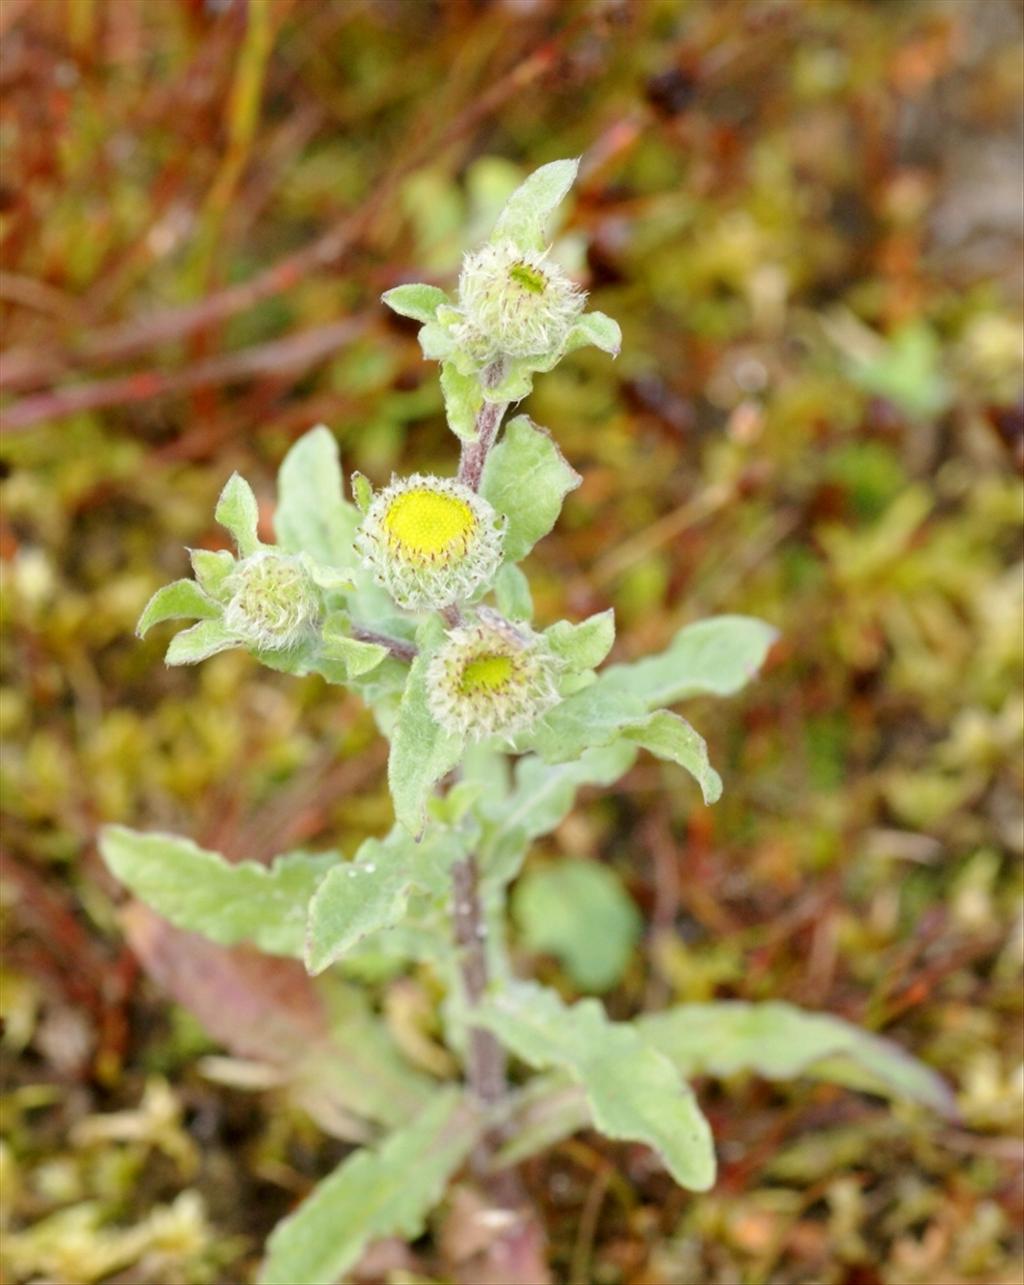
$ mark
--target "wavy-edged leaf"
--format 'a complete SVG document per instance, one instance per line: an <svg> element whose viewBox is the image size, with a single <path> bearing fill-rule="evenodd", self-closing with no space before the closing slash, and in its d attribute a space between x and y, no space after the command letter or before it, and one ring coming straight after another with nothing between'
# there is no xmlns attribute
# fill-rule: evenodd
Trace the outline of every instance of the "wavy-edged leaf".
<svg viewBox="0 0 1024 1285"><path fill-rule="evenodd" d="M924 1104L946 1116L956 1116L956 1107L948 1086L934 1071L889 1041L829 1014L808 1012L781 1001L757 1003L724 1001L682 1005L663 1012L640 1017L635 1025L645 1040L667 1056L684 1076L707 1074L723 1076L752 1070L768 1079L785 1079L806 1075L893 1097L904 1098Z"/></svg>
<svg viewBox="0 0 1024 1285"><path fill-rule="evenodd" d="M665 760L673 762L685 768L699 784L705 803L713 804L722 796L722 780L710 763L705 741L687 721L675 713L665 710L657 710L638 723L623 729L623 736Z"/></svg>
<svg viewBox="0 0 1024 1285"><path fill-rule="evenodd" d="M407 283L391 288L380 297L383 303L398 314L425 323L433 321L438 307L448 303L448 298L445 292L438 287L423 283Z"/></svg>
<svg viewBox="0 0 1024 1285"><path fill-rule="evenodd" d="M643 702L630 692L608 687L599 681L567 697L552 709L531 729L516 740L519 748L532 750L549 764L557 764L577 757L587 749L608 745L619 737L624 728L640 723L648 714Z"/></svg>
<svg viewBox="0 0 1024 1285"><path fill-rule="evenodd" d="M119 826L108 826L100 833L99 848L111 872L137 896L177 927L202 935L224 946L248 941L267 953L302 957L307 905L318 884L339 859L337 853L314 854L299 852L283 855L267 866L249 861L233 863L185 838L157 832L143 833Z"/></svg>
<svg viewBox="0 0 1024 1285"><path fill-rule="evenodd" d="M274 521L276 534L282 548L293 553L304 552L326 567L349 569L355 564L352 541L360 520L359 510L343 498L339 451L335 437L325 425L319 425L306 433L290 448L281 465L278 476L278 503Z"/></svg>
<svg viewBox="0 0 1024 1285"><path fill-rule="evenodd" d="M710 1130L690 1089L669 1060L647 1043L632 1025L609 1021L601 1004L591 999L567 1007L554 992L533 983L513 982L487 998L474 1017L520 1058L538 1069L563 1069L583 1087L595 1127L611 1138L645 1143L655 1149L676 1181L690 1190L707 1191L715 1180L715 1154Z"/></svg>
<svg viewBox="0 0 1024 1285"><path fill-rule="evenodd" d="M413 1123L391 1134L378 1147L351 1155L308 1196L296 1210L276 1227L268 1242L268 1253L258 1278L261 1285L335 1285L372 1240L394 1235L410 1240L422 1233L426 1216L444 1195L448 1180L456 1172L475 1143L479 1131L476 1117L457 1090L442 1090Z"/></svg>
<svg viewBox="0 0 1024 1285"><path fill-rule="evenodd" d="M224 486L215 509L215 520L233 536L241 557L249 556L261 547L257 534L258 520L258 506L251 485L235 471Z"/></svg>
<svg viewBox="0 0 1024 1285"><path fill-rule="evenodd" d="M504 547L506 560L517 562L527 555L536 542L552 529L559 516L565 496L580 484L581 478L567 462L551 436L524 415L509 421L502 439L490 453L485 467L480 492L508 521Z"/></svg>
<svg viewBox="0 0 1024 1285"><path fill-rule="evenodd" d="M217 619L221 613L220 607L210 599L193 580L180 579L162 587L153 594L143 611L136 626L136 633L141 639L155 624L174 619Z"/></svg>
<svg viewBox="0 0 1024 1285"><path fill-rule="evenodd" d="M698 622L681 629L664 653L629 664L610 667L602 677L603 683L637 695L650 707L667 705L691 696L706 694L725 696L734 694L756 675L778 633L773 627L758 619L736 615L723 615Z"/></svg>
<svg viewBox="0 0 1024 1285"><path fill-rule="evenodd" d="M548 628L544 635L552 652L564 662L570 670L582 670L593 669L600 665L610 651L615 639L615 626L614 611L609 609L578 623L560 621Z"/></svg>
<svg viewBox="0 0 1024 1285"><path fill-rule="evenodd" d="M224 650L241 645L236 636L226 629L221 620L203 620L198 624L177 634L172 640L165 655L165 663L172 666L197 663Z"/></svg>
<svg viewBox="0 0 1024 1285"><path fill-rule="evenodd" d="M523 250L536 250L545 248L547 227L552 214L568 193L576 178L579 166L579 157L551 162L535 170L513 193L499 216L491 235L491 241L510 239Z"/></svg>

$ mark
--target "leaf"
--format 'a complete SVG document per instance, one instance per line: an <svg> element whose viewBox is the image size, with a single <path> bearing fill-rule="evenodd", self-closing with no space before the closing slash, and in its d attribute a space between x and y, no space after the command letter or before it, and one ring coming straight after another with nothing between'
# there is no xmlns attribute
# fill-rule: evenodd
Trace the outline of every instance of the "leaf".
<svg viewBox="0 0 1024 1285"><path fill-rule="evenodd" d="M234 538L241 557L247 557L261 548L257 534L258 520L258 505L251 487L237 472L232 474L222 491L215 510L215 518Z"/></svg>
<svg viewBox="0 0 1024 1285"><path fill-rule="evenodd" d="M651 707L667 705L688 697L701 694L728 696L738 691L756 675L778 633L773 627L757 619L735 615L722 615L689 625L679 632L664 653L631 664L614 666L606 671L601 679L605 685L634 693Z"/></svg>
<svg viewBox="0 0 1024 1285"><path fill-rule="evenodd" d="M484 396L479 380L473 375L462 374L452 362L444 361L441 367L440 381L448 424L457 437L466 442L475 442L479 435L476 423L478 413L483 404Z"/></svg>
<svg viewBox="0 0 1024 1285"><path fill-rule="evenodd" d="M423 1232L426 1215L443 1197L448 1181L474 1146L478 1131L476 1119L457 1090L442 1090L413 1123L391 1134L377 1149L359 1151L345 1160L270 1235L267 1256L259 1276L260 1285L334 1285L357 1260L370 1242L390 1235L412 1240Z"/></svg>
<svg viewBox="0 0 1024 1285"><path fill-rule="evenodd" d="M136 627L136 633L141 639L154 624L172 619L216 619L221 615L219 606L210 599L193 580L180 579L159 589L150 599L143 611Z"/></svg>
<svg viewBox="0 0 1024 1285"><path fill-rule="evenodd" d="M426 674L433 649L424 642L410 669L393 733L388 764L388 781L397 820L414 835L422 833L426 820L426 802L435 786L458 762L462 749L462 738L443 732L427 705ZM439 626L439 622L431 620L430 624Z"/></svg>
<svg viewBox="0 0 1024 1285"><path fill-rule="evenodd" d="M606 745L617 739L623 730L642 721L647 713L641 700L629 692L607 687L600 680L565 698L531 729L517 738L517 747L532 750L548 763L557 764L577 757L587 749Z"/></svg>
<svg viewBox="0 0 1024 1285"><path fill-rule="evenodd" d="M358 510L365 515L372 503L374 497L371 482L361 473L355 470L350 477L353 499Z"/></svg>
<svg viewBox="0 0 1024 1285"><path fill-rule="evenodd" d="M722 792L722 779L710 764L706 742L686 720L668 710L657 710L641 722L624 729L623 735L659 757L684 767L696 780L700 786L705 803L710 805L718 801Z"/></svg>
<svg viewBox="0 0 1024 1285"><path fill-rule="evenodd" d="M609 609L580 623L560 621L546 630L544 635L552 652L566 663L568 669L577 671L593 669L600 665L610 651L615 639L614 610Z"/></svg>
<svg viewBox="0 0 1024 1285"><path fill-rule="evenodd" d="M350 951L369 934L399 922L404 914L412 884L411 864L418 855L415 841L403 830L396 828L385 840L367 839L352 861L337 865L324 878L309 903L305 950L306 967L314 976Z"/></svg>
<svg viewBox="0 0 1024 1285"><path fill-rule="evenodd" d="M445 292L438 287L422 283L409 283L397 286L385 292L381 297L382 302L398 314L425 323L433 321L438 307L449 302Z"/></svg>
<svg viewBox="0 0 1024 1285"><path fill-rule="evenodd" d="M169 665L194 664L226 649L240 645L238 639L228 631L220 620L207 620L177 634L172 640L165 655L165 663Z"/></svg>
<svg viewBox="0 0 1024 1285"><path fill-rule="evenodd" d="M118 826L108 826L101 832L99 846L110 871L136 895L173 924L226 946L247 940L270 954L302 956L307 903L327 871L338 863L338 853L313 854L298 852L280 856L269 867L251 861L232 863L184 838L157 832L144 833Z"/></svg>
<svg viewBox="0 0 1024 1285"><path fill-rule="evenodd" d="M579 158L554 161L542 166L531 174L510 197L496 223L491 236L492 241L510 239L523 250L543 249L547 243L546 230L551 215L567 194L575 181L579 166Z"/></svg>
<svg viewBox="0 0 1024 1285"><path fill-rule="evenodd" d="M620 326L616 321L600 311L591 311L582 315L574 325L568 337L565 352L571 352L588 345L593 345L616 358L621 350L622 337Z"/></svg>
<svg viewBox="0 0 1024 1285"><path fill-rule="evenodd" d="M278 476L278 503L275 515L275 530L282 548L293 553L305 552L324 566L347 569L355 565L352 543L360 518L358 510L344 499L342 492L342 477L337 442L328 428L321 425L310 430L293 445L283 460Z"/></svg>
<svg viewBox="0 0 1024 1285"><path fill-rule="evenodd" d="M689 1004L639 1018L636 1024L645 1041L668 1056L685 1077L703 1073L724 1076L750 1070L770 1079L785 1079L801 1075L830 1080L890 1096L906 1098L924 1104L946 1116L956 1116L956 1107L947 1084L933 1071L891 1042L828 1014L806 1012L784 1002L746 1003L735 1000L703 1004Z"/></svg>
<svg viewBox="0 0 1024 1285"><path fill-rule="evenodd" d="M499 611L509 620L531 621L533 617L533 603L528 579L518 566L511 562L504 562L495 576L493 587Z"/></svg>
<svg viewBox="0 0 1024 1285"><path fill-rule="evenodd" d="M226 600L230 595L230 587L227 582L236 565L234 557L226 550L189 549L189 554L194 575L200 587L210 596L220 601Z"/></svg>
<svg viewBox="0 0 1024 1285"><path fill-rule="evenodd" d="M633 1025L609 1021L600 1003L591 999L566 1007L555 993L534 983L510 982L476 1010L476 1018L522 1060L539 1069L562 1068L583 1086L595 1126L609 1138L646 1143L657 1151L677 1183L692 1190L707 1191L715 1180L715 1156L710 1130L691 1092L667 1058L643 1040Z"/></svg>
<svg viewBox="0 0 1024 1285"><path fill-rule="evenodd" d="M509 518L504 547L506 560L516 562L525 557L535 543L552 529L559 515L565 495L579 485L582 479L570 466L549 434L537 426L526 416L518 416L508 424L503 437L489 455L482 478L481 493L497 511Z"/></svg>
<svg viewBox="0 0 1024 1285"><path fill-rule="evenodd" d="M331 660L337 660L342 664L346 679L359 678L371 672L389 656L388 646L349 637L344 631L348 623L345 617L329 616L324 623L322 631L321 655Z"/></svg>
<svg viewBox="0 0 1024 1285"><path fill-rule="evenodd" d="M552 954L563 963L572 980L584 991L604 992L621 980L641 931L642 921L638 909L613 870L593 860L563 859L554 864L528 870L514 890L512 910L525 946L532 951Z"/></svg>

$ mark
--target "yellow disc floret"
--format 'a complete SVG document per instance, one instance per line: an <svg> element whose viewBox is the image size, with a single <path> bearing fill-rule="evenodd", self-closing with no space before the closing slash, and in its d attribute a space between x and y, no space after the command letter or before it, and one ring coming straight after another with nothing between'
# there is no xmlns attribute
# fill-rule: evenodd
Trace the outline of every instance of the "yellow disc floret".
<svg viewBox="0 0 1024 1285"><path fill-rule="evenodd" d="M474 742L493 735L510 736L530 726L560 700L555 681L557 663L540 637L524 626L513 625L491 610L480 609L476 624L454 628L429 663L427 674L427 698L431 712L444 729Z"/></svg>
<svg viewBox="0 0 1024 1285"><path fill-rule="evenodd" d="M383 585L400 606L410 609L437 608L464 601L492 578L501 563L504 523L489 504L468 487L450 479L417 475L393 483L373 498L356 537L356 548L379 584Z"/></svg>

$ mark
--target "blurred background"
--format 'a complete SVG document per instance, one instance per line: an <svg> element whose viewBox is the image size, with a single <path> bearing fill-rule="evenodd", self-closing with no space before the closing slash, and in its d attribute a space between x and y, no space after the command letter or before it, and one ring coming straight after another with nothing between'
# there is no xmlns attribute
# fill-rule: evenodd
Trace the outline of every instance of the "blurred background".
<svg viewBox="0 0 1024 1285"><path fill-rule="evenodd" d="M1022 1268L1022 562L1022 14L1009 0L0 0L3 664L3 1251L10 1282L246 1282L268 1230L344 1152L266 1060L310 1041L302 977L208 954L129 910L96 855L95 831L106 820L176 830L233 856L265 859L292 845L354 847L390 824L383 745L357 701L313 678L296 683L232 651L191 670L162 667L169 628L137 643L132 628L150 592L188 569L184 546L222 546L212 506L232 468L253 481L271 532L274 472L291 441L320 420L337 434L345 462L382 484L394 470L454 468L434 366L421 361L414 328L379 305L380 291L406 279L452 284L461 258L526 171L555 157L584 156L557 250L625 333L617 362L587 349L539 380L526 409L553 430L584 482L531 562L540 621L616 608L620 659L662 647L681 624L718 611L752 612L781 630L764 677L736 701L688 707L727 783L723 802L708 810L680 774L646 759L614 790L582 804L532 859L531 873L571 859L603 870L587 931L561 921L549 882L515 904L518 963L573 994L600 993L616 1017L682 1000L779 998L842 1015L897 1040L948 1078L963 1116L954 1123L819 1084L699 1083L720 1146L721 1180L704 1198L678 1191L645 1153L583 1134L526 1165L526 1182L546 1216L556 1279L578 1285L804 1282L850 1285L1020 1281ZM373 980L373 999L407 1053L433 1074L452 1074L434 1025L435 985L427 975ZM360 1280L446 1280L435 1248L386 1246Z"/></svg>

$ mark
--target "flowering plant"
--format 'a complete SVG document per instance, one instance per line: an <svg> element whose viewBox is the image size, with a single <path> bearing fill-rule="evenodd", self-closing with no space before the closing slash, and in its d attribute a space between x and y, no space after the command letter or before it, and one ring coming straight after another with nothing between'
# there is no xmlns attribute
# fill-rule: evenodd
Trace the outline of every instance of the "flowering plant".
<svg viewBox="0 0 1024 1285"><path fill-rule="evenodd" d="M193 576L161 588L142 613L139 634L168 619L196 620L169 643L168 664L192 664L229 647L244 647L265 665L351 687L367 701L390 744L388 775L396 825L345 861L336 854L286 853L267 867L227 860L172 836L108 827L101 840L105 859L119 879L173 923L229 946L244 941L267 953L302 958L311 974L357 975L360 958L386 958L394 968L428 967L445 995L440 1014L447 1042L465 1069L464 1082L400 1072L396 1049L379 1055L408 1090L400 1105L365 1092L349 1107L361 1137L388 1136L349 1156L273 1233L261 1278L266 1283L336 1281L373 1238L416 1235L456 1174L467 1170L503 1218L491 1224L492 1239L512 1239L530 1215L513 1170L523 1157L584 1125L651 1148L679 1184L700 1192L715 1182L712 1135L685 1077L753 1068L767 1075L816 1074L942 1104L942 1091L928 1071L844 1023L777 1004L689 1004L628 1023L613 1022L594 998L567 1004L555 991L513 976L505 945L507 896L533 843L568 815L579 787L612 785L644 751L685 769L711 804L723 789L700 734L672 706L693 695L732 695L757 672L774 638L774 629L754 619L728 615L690 625L658 656L602 668L616 637L610 610L578 622L536 623L522 560L557 521L565 497L581 481L550 434L522 414L503 425L507 409L529 392L533 378L585 343L617 355L620 328L600 312L585 312L586 295L556 262L546 244L546 226L576 177L575 160L539 168L510 198L487 245L465 257L454 301L434 285L401 285L383 295L390 308L419 322L423 355L438 362L448 421L462 446L457 476L396 478L377 492L359 473L351 476L352 503L343 498L337 446L328 428L316 427L293 446L280 469L275 546L259 541L254 492L237 474L224 486L215 517L233 536L238 553L192 551ZM512 1088L507 1056L539 1074Z"/></svg>

